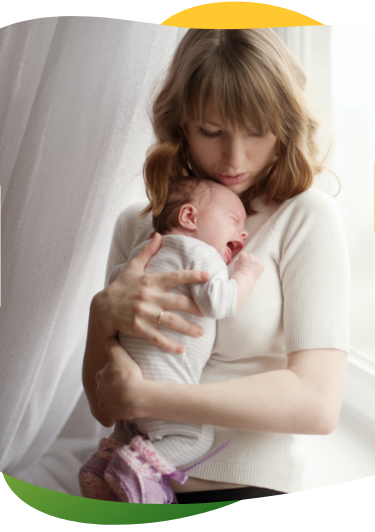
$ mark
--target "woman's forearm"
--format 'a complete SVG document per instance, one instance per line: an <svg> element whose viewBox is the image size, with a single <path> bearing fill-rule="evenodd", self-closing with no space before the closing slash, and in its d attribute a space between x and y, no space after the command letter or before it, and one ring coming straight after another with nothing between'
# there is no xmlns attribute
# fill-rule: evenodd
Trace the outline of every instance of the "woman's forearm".
<svg viewBox="0 0 375 532"><path fill-rule="evenodd" d="M344 386L346 367L346 354L336 349L303 351L290 355L291 360L288 368L221 382L193 386L153 382L147 383L140 413L142 417L152 417L213 425L242 430L269 432L311 434L328 434L335 428L338 419Z"/></svg>
<svg viewBox="0 0 375 532"><path fill-rule="evenodd" d="M96 373L104 367L107 362L107 355L105 345L108 338L114 335L116 331L106 328L98 318L96 311L97 296L95 296L91 305L86 345L82 371L82 380L84 388L90 407L92 413L97 420L105 426L112 426L115 422L101 410L98 405L98 398L96 394L96 384L95 377Z"/></svg>
<svg viewBox="0 0 375 532"><path fill-rule="evenodd" d="M207 424L240 430L246 430L266 432L298 433L310 432L310 428L300 422L310 418L310 416L299 416L297 409L301 409L301 401L297 401L301 393L301 386L300 379L294 374L288 370L279 370L242 378L214 383L198 385L190 385L168 384L153 382L147 386L147 393L143 407L142 416L153 417L186 422Z"/></svg>

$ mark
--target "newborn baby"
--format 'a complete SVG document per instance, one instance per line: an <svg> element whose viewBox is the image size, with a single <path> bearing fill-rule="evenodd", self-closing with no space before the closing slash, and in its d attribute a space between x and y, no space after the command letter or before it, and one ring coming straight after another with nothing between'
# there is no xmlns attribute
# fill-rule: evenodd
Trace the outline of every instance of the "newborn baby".
<svg viewBox="0 0 375 532"><path fill-rule="evenodd" d="M199 316L178 312L183 317L202 326L204 335L196 339L163 326L163 312L158 320L160 331L173 340L184 345L185 351L180 355L171 354L151 344L145 339L119 334L119 341L141 368L144 378L164 382L198 384L204 367L211 354L216 335L216 320L233 316L246 300L263 270L263 263L251 253L240 253L247 235L245 228L246 212L239 197L226 187L209 180L187 177L170 184L167 201L161 213L153 217L153 228L163 235L162 247L147 265L146 273L157 273L181 269L192 269L210 272L210 280L205 283L179 286L171 290L192 297L204 316ZM128 423L117 423L111 438L102 440L98 452L81 468L80 481L83 496L128 502L167 503L176 501L167 481L168 476L184 483L187 477L175 469L202 456L211 448L213 441L213 431L211 426L174 422L151 418L136 419L133 426ZM107 453L103 480L99 483L99 476L93 472L92 466L98 456L104 457L103 452ZM120 265L111 273L111 283L126 265ZM129 261L146 245L148 240L135 248L130 255ZM233 273L229 279L227 265L239 254L233 265ZM93 484L98 487L93 491Z"/></svg>

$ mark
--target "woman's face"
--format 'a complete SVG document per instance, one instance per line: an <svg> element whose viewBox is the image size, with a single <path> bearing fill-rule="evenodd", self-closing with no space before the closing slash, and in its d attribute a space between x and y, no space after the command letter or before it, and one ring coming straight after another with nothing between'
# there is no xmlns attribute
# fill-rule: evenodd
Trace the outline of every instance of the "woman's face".
<svg viewBox="0 0 375 532"><path fill-rule="evenodd" d="M261 171L267 166L274 156L277 139L270 131L261 137L250 122L246 130L228 124L225 127L220 119L212 99L209 99L205 111L205 122L193 121L187 124L185 129L192 159L204 176L211 178L230 188L234 193L239 194L248 189L256 180Z"/></svg>

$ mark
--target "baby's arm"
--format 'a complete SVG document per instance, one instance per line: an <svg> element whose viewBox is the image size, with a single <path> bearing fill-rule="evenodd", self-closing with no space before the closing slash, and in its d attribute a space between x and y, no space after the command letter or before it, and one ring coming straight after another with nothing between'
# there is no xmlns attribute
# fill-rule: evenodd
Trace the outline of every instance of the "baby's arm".
<svg viewBox="0 0 375 532"><path fill-rule="evenodd" d="M256 281L260 276L264 268L262 261L257 257L251 253L241 252L237 260L233 265L235 272L231 277L237 282L238 291L236 311L242 306L251 292L254 286Z"/></svg>
<svg viewBox="0 0 375 532"><path fill-rule="evenodd" d="M192 295L195 302L203 314L216 320L229 317L233 317L238 309L242 306L263 270L263 264L259 259L250 253L241 253L234 264L234 268L235 272L229 280L227 267L217 251L209 246L204 249L198 248L199 252L190 249L190 262L188 266L184 265L184 267L194 269L198 267L203 271L207 271L210 275L210 281L199 285L190 285Z"/></svg>

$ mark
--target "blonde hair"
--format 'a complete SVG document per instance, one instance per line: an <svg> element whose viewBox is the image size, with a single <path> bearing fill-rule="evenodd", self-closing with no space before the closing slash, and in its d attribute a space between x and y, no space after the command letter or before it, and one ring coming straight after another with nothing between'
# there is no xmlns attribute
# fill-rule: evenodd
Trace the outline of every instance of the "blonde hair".
<svg viewBox="0 0 375 532"><path fill-rule="evenodd" d="M246 120L250 122L262 136L269 130L277 137L275 157L261 173L254 184L240 196L248 215L255 212L251 205L253 199L264 194L266 203L284 201L308 189L312 185L313 179L324 167L318 159L318 149L314 137L319 124L307 105L304 92L306 77L298 63L272 29L209 30L201 29L190 29L185 35L176 50L162 87L153 104L151 120L157 141L149 150L144 166L144 177L150 205L142 212L143 216L151 211L156 215L161 212L166 201L168 192L168 183L184 176L194 175L204 177L191 158L184 128L185 124L192 120L204 120L204 112L208 98L212 97L219 115L224 124L236 124L246 129Z"/></svg>

